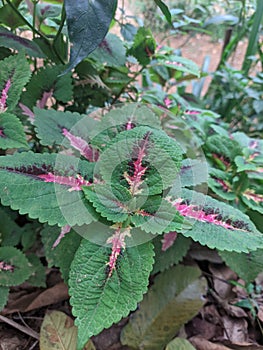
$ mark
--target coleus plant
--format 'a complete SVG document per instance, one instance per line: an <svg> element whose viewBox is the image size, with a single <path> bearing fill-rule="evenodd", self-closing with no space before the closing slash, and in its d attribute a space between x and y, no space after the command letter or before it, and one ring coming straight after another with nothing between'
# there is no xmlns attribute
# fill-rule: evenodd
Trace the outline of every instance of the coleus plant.
<svg viewBox="0 0 263 350"><path fill-rule="evenodd" d="M230 206L195 190L195 185L202 183L205 179L200 179L198 159L191 159L181 138L177 141L166 132L161 123L167 116L167 111L143 104L137 103L115 108L105 115L86 116L75 113L34 108L34 130L43 150L42 154L27 150L26 136L19 121L14 125L6 123L11 113L19 98L17 83L14 77L16 73L14 57L3 60L3 65L13 64L12 75L6 74L1 81L1 102L3 106L0 121L2 148L20 148L13 154L0 157L0 195L2 204L38 220L46 225L41 234L46 253L61 269L63 277L69 286L70 300L78 329L78 350L83 349L89 338L115 323L135 309L147 289L149 276L153 268L155 251L151 240L158 235L164 235L163 247L171 246L178 235L197 241L203 245L223 251L248 252L263 247L262 236L246 215ZM18 263L17 249L10 247L1 247L0 283L2 287L14 284L14 276L27 265L24 254ZM10 135L16 132L19 123L18 133L25 141L15 145ZM30 276L30 268L25 268L25 275L19 279L18 284ZM181 119L179 123L183 136L188 127ZM16 58L24 62L21 54ZM23 82L27 82L29 72ZM198 168L198 176L194 175Z"/></svg>

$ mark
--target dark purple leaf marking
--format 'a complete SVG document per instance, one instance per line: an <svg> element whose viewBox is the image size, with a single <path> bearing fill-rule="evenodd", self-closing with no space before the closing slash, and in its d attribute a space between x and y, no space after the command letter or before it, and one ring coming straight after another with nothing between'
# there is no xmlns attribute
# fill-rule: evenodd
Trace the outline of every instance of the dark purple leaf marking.
<svg viewBox="0 0 263 350"><path fill-rule="evenodd" d="M44 164L40 165L32 165L16 167L1 167L0 165L0 169L5 169L10 172L11 172L28 176L36 177L41 174L51 172L53 171L53 166Z"/></svg>
<svg viewBox="0 0 263 350"><path fill-rule="evenodd" d="M71 176L67 177L65 176L55 175L51 173L47 173L49 174L44 174L38 175L38 177L46 182L50 182L59 184L71 187L67 190L70 192L75 191L80 191L82 190L82 186L87 186L91 185L91 183L83 178L80 174L77 174L76 177Z"/></svg>
<svg viewBox="0 0 263 350"><path fill-rule="evenodd" d="M213 158L218 160L222 162L226 167L229 167L231 163L229 158L227 158L221 155L214 153L212 153Z"/></svg>
<svg viewBox="0 0 263 350"><path fill-rule="evenodd" d="M45 15L45 11L46 12L52 7L49 5L47 5L41 9L40 12L43 17Z"/></svg>
<svg viewBox="0 0 263 350"><path fill-rule="evenodd" d="M1 97L0 100L0 113L1 113L5 112L7 108L6 103L8 96L8 92L11 86L11 79L8 79L3 90L2 91Z"/></svg>
<svg viewBox="0 0 263 350"><path fill-rule="evenodd" d="M100 43L99 47L104 50L109 54L112 55L112 51L106 39L105 39Z"/></svg>
<svg viewBox="0 0 263 350"><path fill-rule="evenodd" d="M173 245L177 237L177 232L168 232L170 233L165 233L162 240L162 251L165 251Z"/></svg>
<svg viewBox="0 0 263 350"><path fill-rule="evenodd" d="M85 158L91 162L95 162L98 160L99 156L99 154L98 150L94 149L84 140L81 137L77 136L74 135L65 128L63 128L62 131L63 135L70 141L71 146L80 152L80 154L84 156Z"/></svg>
<svg viewBox="0 0 263 350"><path fill-rule="evenodd" d="M34 165L15 167L0 167L1 168L6 170L12 173L16 173L21 175L30 176L34 178L42 181L56 183L70 187L68 191L78 191L82 190L81 186L88 186L92 184L92 183L86 180L79 174L74 174L74 176L71 175L73 169L68 169L64 170L64 175L58 174L54 174L54 170L52 165L41 164L43 165Z"/></svg>
<svg viewBox="0 0 263 350"><path fill-rule="evenodd" d="M229 192L231 191L230 187L226 182L221 179L217 178L214 178L215 181L220 185L221 185L223 191L225 192Z"/></svg>
<svg viewBox="0 0 263 350"><path fill-rule="evenodd" d="M0 261L0 271L8 271L13 272L15 267L12 265L8 264L4 261Z"/></svg>
<svg viewBox="0 0 263 350"><path fill-rule="evenodd" d="M223 227L227 229L233 230L250 231L247 223L243 221L239 220L233 220L227 217L225 218L220 214L219 210L209 207L202 207L197 205L189 204L188 201L177 201L177 200L172 203L182 216L186 217L193 218L199 221L209 223Z"/></svg>
<svg viewBox="0 0 263 350"><path fill-rule="evenodd" d="M129 227L124 230L121 229L121 226L118 226L114 234L110 237L108 239L106 243L111 245L112 246L111 250L111 254L109 258L109 262L107 264L108 269L107 270L108 278L110 278L111 277L113 272L116 268L117 260L123 249L125 249L126 244L125 243L125 238L130 236L130 229Z"/></svg>

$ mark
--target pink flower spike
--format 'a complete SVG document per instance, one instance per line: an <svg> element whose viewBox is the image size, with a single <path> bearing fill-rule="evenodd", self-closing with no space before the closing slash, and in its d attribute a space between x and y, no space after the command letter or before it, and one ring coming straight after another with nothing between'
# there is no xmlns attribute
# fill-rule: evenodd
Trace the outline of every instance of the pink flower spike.
<svg viewBox="0 0 263 350"><path fill-rule="evenodd" d="M71 176L67 177L65 176L55 175L51 173L47 173L49 174L42 174L37 176L41 179L42 179L46 182L50 182L68 186L70 186L69 191L68 189L69 192L76 191L80 191L82 190L82 186L87 186L91 185L91 183L83 178L80 174L76 174L76 178Z"/></svg>
<svg viewBox="0 0 263 350"><path fill-rule="evenodd" d="M8 96L8 92L11 86L11 81L12 80L8 79L4 88L2 91L2 94L0 100L0 113L1 113L5 112L7 108L6 103Z"/></svg>
<svg viewBox="0 0 263 350"><path fill-rule="evenodd" d="M81 155L82 155L88 160L91 162L95 162L97 161L99 157L99 153L98 150L94 150L87 142L80 137L76 136L71 133L65 128L63 128L62 131L63 135L69 140L72 147L79 151Z"/></svg>
<svg viewBox="0 0 263 350"><path fill-rule="evenodd" d="M4 133L3 129L1 127L0 130L0 137L5 138L6 136Z"/></svg>
<svg viewBox="0 0 263 350"><path fill-rule="evenodd" d="M111 277L113 272L116 268L116 266L117 260L120 254L122 249L125 249L126 244L125 243L125 239L126 237L130 237L130 227L126 228L123 231L120 226L117 226L117 228L114 234L110 237L108 239L106 243L112 245L112 249L108 264L109 268L108 277L109 279Z"/></svg>
<svg viewBox="0 0 263 350"><path fill-rule="evenodd" d="M71 228L71 226L70 225L66 225L61 228L61 232L56 240L53 245L52 248L53 249L58 246L64 236L69 232L70 232Z"/></svg>
<svg viewBox="0 0 263 350"><path fill-rule="evenodd" d="M165 233L163 238L162 241L162 251L165 251L173 245L177 237L177 232L168 232L170 233Z"/></svg>

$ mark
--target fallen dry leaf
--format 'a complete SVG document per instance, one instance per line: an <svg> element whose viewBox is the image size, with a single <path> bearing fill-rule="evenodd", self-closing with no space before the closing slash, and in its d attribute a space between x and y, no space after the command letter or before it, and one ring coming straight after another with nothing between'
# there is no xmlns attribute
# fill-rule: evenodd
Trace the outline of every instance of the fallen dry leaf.
<svg viewBox="0 0 263 350"><path fill-rule="evenodd" d="M225 346L221 344L213 343L204 338L197 336L189 339L189 340L196 349L197 350L229 350L230 348Z"/></svg>
<svg viewBox="0 0 263 350"><path fill-rule="evenodd" d="M234 297L233 289L232 291L233 286L227 282L230 280L235 280L237 279L237 275L230 269L226 266L209 264L209 269L213 275L214 277L214 289L220 297L220 298L229 300L230 299Z"/></svg>
<svg viewBox="0 0 263 350"><path fill-rule="evenodd" d="M46 306L60 302L69 298L68 293L68 288L64 282L60 282L54 286L43 291L39 290L35 292L25 295L22 297L15 299L12 298L12 301L7 303L7 305L1 313L4 315L10 314L16 312L26 312Z"/></svg>
<svg viewBox="0 0 263 350"><path fill-rule="evenodd" d="M247 322L243 317L242 319L238 318L234 318L227 316L223 316L221 319L223 324L224 330L224 338L234 343L242 344L243 343L248 343L248 326Z"/></svg>

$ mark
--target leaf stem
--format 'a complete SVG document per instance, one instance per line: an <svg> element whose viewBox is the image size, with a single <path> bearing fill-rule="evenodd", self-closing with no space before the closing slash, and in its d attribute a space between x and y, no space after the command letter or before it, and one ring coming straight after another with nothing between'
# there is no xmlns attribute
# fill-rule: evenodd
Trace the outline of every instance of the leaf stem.
<svg viewBox="0 0 263 350"><path fill-rule="evenodd" d="M22 19L26 26L27 25L32 31L34 36L34 34L36 34L43 38L45 41L49 43L49 39L43 34L35 28L34 27L31 23L27 21L27 20L13 4L10 0L6 0L7 2L16 14Z"/></svg>
<svg viewBox="0 0 263 350"><path fill-rule="evenodd" d="M31 29L33 33L33 37L35 37L36 34L40 36L50 47L51 49L55 54L61 63L64 64L64 62L57 51L51 43L49 39L42 33L38 30L28 21L27 20L14 5L11 1L12 0L6 0L7 2L15 13L22 19L25 24L26 25Z"/></svg>

